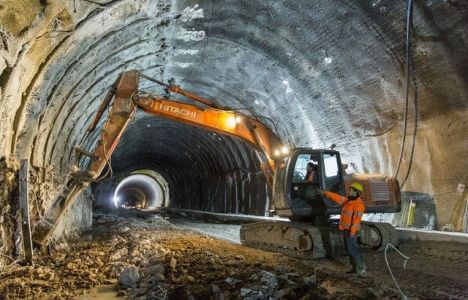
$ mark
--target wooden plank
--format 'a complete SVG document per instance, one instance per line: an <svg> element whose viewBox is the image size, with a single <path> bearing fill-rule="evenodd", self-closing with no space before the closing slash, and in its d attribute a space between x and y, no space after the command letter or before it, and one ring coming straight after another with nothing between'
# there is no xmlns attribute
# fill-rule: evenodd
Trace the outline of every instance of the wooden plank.
<svg viewBox="0 0 468 300"><path fill-rule="evenodd" d="M21 162L21 167L19 175L19 197L20 203L21 219L23 239L23 243L25 254L25 258L28 263L31 264L33 263L33 250L31 232L30 226L29 209L28 181L28 167L29 163L27 159L23 159Z"/></svg>

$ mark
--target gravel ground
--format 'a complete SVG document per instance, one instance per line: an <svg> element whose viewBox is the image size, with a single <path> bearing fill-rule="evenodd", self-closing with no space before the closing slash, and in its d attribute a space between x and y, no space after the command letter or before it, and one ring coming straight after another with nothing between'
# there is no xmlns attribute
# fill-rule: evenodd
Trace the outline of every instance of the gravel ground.
<svg viewBox="0 0 468 300"><path fill-rule="evenodd" d="M347 269L345 256L339 256L334 259L311 260L307 258L301 259L244 247L238 244L238 225L206 224L173 216L146 215L128 213L118 216L96 216L94 228L77 239L50 244L48 253L36 256L34 266L22 266L14 263L0 271L0 299L34 298L63 299L113 299L120 297L135 299L397 299L401 298L388 272L383 253L364 252L370 276L362 279L342 272ZM402 259L394 252L389 253L389 263L404 293L413 298L463 299L468 297L468 280L464 274L468 268L466 249L452 246L442 252L437 244L424 246L407 244L401 246L401 250L410 257L406 269L402 268Z"/></svg>

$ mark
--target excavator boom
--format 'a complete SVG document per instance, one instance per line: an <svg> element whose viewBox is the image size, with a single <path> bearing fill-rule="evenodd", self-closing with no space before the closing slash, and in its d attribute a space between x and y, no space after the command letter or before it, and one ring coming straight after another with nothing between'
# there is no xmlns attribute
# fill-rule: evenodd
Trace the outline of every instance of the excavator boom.
<svg viewBox="0 0 468 300"><path fill-rule="evenodd" d="M135 112L136 108L132 101L129 101L137 91L138 85L138 78L137 73L130 72L120 76L116 82L108 92L95 118L89 127L88 132L94 131L105 109L114 97L113 104L109 113L109 117L105 123L99 140L93 152L83 150L79 148L75 148L76 152L75 163L70 177L66 179L66 183L60 192L46 212L44 216L36 225L33 232L33 240L35 244L42 245L46 244L49 237L53 232L56 226L63 214L74 202L79 195L91 182L97 178L108 163L110 158L122 135ZM83 154L90 157L90 164L83 170L79 168L80 157Z"/></svg>
<svg viewBox="0 0 468 300"><path fill-rule="evenodd" d="M221 110L212 108L202 108L198 106L172 101L157 97L139 97L135 98L134 103L146 112L151 114L160 116L196 126L221 134L239 138L253 145L260 153L264 154L261 167L265 174L268 183L272 186L273 174L275 168L274 151L284 147L277 135L270 130L267 126L258 121L238 112Z"/></svg>
<svg viewBox="0 0 468 300"><path fill-rule="evenodd" d="M209 106L205 108L194 105L169 100L159 97L142 96L138 95L139 78L141 77L138 71L129 71L121 74L106 95L93 121L88 128L88 132L94 131L107 107L112 103L108 118L102 127L102 132L93 152L76 147L76 153L74 169L62 190L44 216L36 226L33 235L34 243L42 245L46 243L63 213L89 184L98 177L109 163L110 157L118 144L123 133L128 126L138 108L148 113L196 126L225 135L236 137L249 143L254 146L261 163L260 167L266 177L268 185L272 186L275 166L274 154L282 151L284 155L285 148L278 136L265 125L259 121L239 112L224 110L215 102L186 91L176 85L168 85L157 80L142 76L166 87L171 91L185 96L192 100ZM89 156L89 161L86 167L81 168L80 164L82 155Z"/></svg>
<svg viewBox="0 0 468 300"><path fill-rule="evenodd" d="M129 71L121 74L106 95L93 121L88 128L88 132L94 131L108 106L112 107L102 127L101 135L93 150L76 149L74 170L62 190L44 216L36 226L32 237L36 244L44 245L64 212L85 188L103 172L122 135L138 109L150 114L174 120L221 134L238 138L252 145L255 149L260 162L260 167L273 191L272 201L277 215L286 216L292 220L301 221L287 223L269 222L243 225L240 232L242 243L254 247L296 254L306 254L315 257L323 257L328 251L326 245L336 244L336 234L327 226L318 227L310 225L311 220L319 216L326 216L341 211L338 207L315 193L317 188L325 189L344 194L346 182L344 178L339 152L328 149L297 148L289 153L289 149L273 131L258 120L237 111L228 109L213 101L184 90L178 86L167 84L140 74L136 71ZM365 200L368 212L391 212L398 211L400 202L398 184L395 180L385 177L352 177L351 180L358 181L366 186ZM395 236L390 225L368 223L363 225L361 240L367 246L374 249L380 249L390 241L394 242ZM204 106L178 102L159 97L138 94L138 89L140 76L162 85L169 91L180 94ZM312 184L304 181L304 166L310 160L317 164L320 175L319 181ZM83 155L90 159L83 160Z"/></svg>

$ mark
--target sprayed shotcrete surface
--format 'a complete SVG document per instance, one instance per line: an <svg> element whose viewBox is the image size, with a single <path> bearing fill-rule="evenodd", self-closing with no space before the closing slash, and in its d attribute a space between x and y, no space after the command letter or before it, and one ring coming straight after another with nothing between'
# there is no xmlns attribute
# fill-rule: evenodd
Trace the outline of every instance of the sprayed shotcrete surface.
<svg viewBox="0 0 468 300"><path fill-rule="evenodd" d="M0 3L0 157L28 158L38 179L33 183L37 201L34 218L40 218L69 171L76 145L92 150L99 134L99 130L86 137L86 128L109 87L123 70L138 69L150 76L166 81L173 78L176 84L233 109L241 109L259 117L278 131L283 140L297 147L326 147L335 142L352 171L394 175L402 142L404 118L404 91L405 1L243 1L173 0L19 1L7 0ZM413 40L413 58L407 138L399 179L403 182L410 163L413 167L403 190L429 195L434 200L437 229L449 223L458 199L455 189L458 183L467 183L468 81L468 6L464 0L415 1ZM250 147L239 141L165 120L150 118L139 113L113 157L113 166L116 173L130 172L138 168L154 168L167 179L171 192L171 202L175 207L223 212L263 214L268 202L265 181L258 173L258 160ZM75 210L87 217L69 223L70 228L90 225L90 206L85 200L69 213L72 221ZM161 94L166 93L148 82L142 82L140 90ZM414 158L410 155L415 127ZM7 196L12 187L4 186L2 193ZM11 238L2 234L2 242Z"/></svg>

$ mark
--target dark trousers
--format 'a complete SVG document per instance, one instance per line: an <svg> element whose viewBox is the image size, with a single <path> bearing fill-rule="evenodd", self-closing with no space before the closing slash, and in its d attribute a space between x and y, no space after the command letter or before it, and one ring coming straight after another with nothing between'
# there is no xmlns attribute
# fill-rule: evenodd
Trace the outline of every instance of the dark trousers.
<svg viewBox="0 0 468 300"><path fill-rule="evenodd" d="M357 242L357 237L356 235L352 236L350 236L350 232L345 230L344 232L343 230L343 235L345 244L345 248L347 253L349 257L350 262L353 268L353 270L361 270L365 269L365 266L362 257L359 252Z"/></svg>

